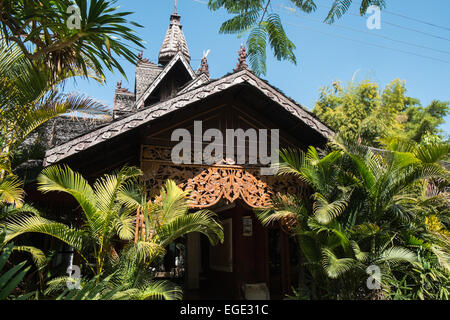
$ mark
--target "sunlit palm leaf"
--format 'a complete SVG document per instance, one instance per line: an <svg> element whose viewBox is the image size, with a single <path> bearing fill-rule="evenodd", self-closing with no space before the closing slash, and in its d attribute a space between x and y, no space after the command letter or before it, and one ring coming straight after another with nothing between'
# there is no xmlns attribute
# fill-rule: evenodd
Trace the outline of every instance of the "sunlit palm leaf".
<svg viewBox="0 0 450 320"><path fill-rule="evenodd" d="M155 281L147 285L143 288L140 288L139 292L135 296L137 300L182 300L182 290L178 287L167 281Z"/></svg>
<svg viewBox="0 0 450 320"><path fill-rule="evenodd" d="M47 261L45 254L39 249L31 246L14 246L13 250L17 252L24 252L29 253L32 257L33 260L37 267L42 267L46 265Z"/></svg>
<svg viewBox="0 0 450 320"><path fill-rule="evenodd" d="M88 222L88 226L92 229L94 233L97 233L104 220L104 219L96 206L97 200L93 190L89 184L80 174L75 172L67 166L60 167L58 166L53 166L44 169L38 177L38 190L39 190L45 193L52 192L63 192L69 194L75 198L82 208Z"/></svg>
<svg viewBox="0 0 450 320"><path fill-rule="evenodd" d="M161 245L164 246L172 242L176 239L188 233L195 232L201 233L208 237L209 240L213 245L223 241L223 227L214 218L215 214L207 210L202 210L194 213L178 217L158 228L157 231L158 237Z"/></svg>
<svg viewBox="0 0 450 320"><path fill-rule="evenodd" d="M330 250L326 248L322 248L322 264L325 271L328 276L333 279L336 279L352 269L355 265L355 261L350 258L340 258L342 259L337 258L335 254Z"/></svg>
<svg viewBox="0 0 450 320"><path fill-rule="evenodd" d="M24 191L22 188L22 182L17 178L13 176L10 176L0 180L0 203L14 204L17 208L23 205L23 199Z"/></svg>
<svg viewBox="0 0 450 320"><path fill-rule="evenodd" d="M46 234L61 240L77 250L81 251L83 247L83 243L84 233L78 230L69 227L61 223L54 222L38 216L18 216L20 217L15 217L5 222L7 233L5 240L7 242L25 233L37 233Z"/></svg>

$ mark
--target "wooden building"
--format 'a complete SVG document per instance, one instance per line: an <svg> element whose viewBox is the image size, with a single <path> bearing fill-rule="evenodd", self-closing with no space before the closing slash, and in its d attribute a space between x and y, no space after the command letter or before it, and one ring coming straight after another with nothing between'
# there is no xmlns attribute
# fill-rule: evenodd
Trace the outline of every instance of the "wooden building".
<svg viewBox="0 0 450 320"><path fill-rule="evenodd" d="M175 11L170 17L170 24L160 52L158 64L153 63L141 56L136 68L136 84L133 92L121 87L121 82L117 85L114 102L114 119L76 137L47 150L43 166L66 164L90 179L94 179L124 165L133 165L141 168L151 193L157 191L167 179L174 179L181 187L191 190L192 209L207 208L217 213L224 226L225 236L224 244L212 248L199 234L189 235L185 241L185 272L181 279L189 298L243 298L242 285L252 283L263 283L269 288L272 298L280 298L298 283L295 266L299 263L295 243L280 226L264 228L255 218L253 209L266 206L274 192L306 193L307 189L296 181L276 176L261 176L259 165L247 163L238 164L232 159L224 159L213 164L174 164L171 160L171 150L177 142L171 141L173 130L180 128L187 129L194 136L194 122L201 121L203 131L213 128L226 134L226 129L279 129L279 147L293 147L305 149L310 145L322 147L333 132L308 111L252 72L247 65L245 48L241 46L236 67L232 72L218 79L211 79L206 56L202 59L200 68L196 71L191 67L189 50L180 21L180 15ZM246 151L249 144L258 143L248 138L246 142Z"/></svg>

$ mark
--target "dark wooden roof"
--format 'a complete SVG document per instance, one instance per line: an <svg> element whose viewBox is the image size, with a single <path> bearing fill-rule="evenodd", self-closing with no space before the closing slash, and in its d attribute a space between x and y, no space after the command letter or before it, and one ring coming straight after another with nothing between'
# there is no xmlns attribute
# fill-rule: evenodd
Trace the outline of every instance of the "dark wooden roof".
<svg viewBox="0 0 450 320"><path fill-rule="evenodd" d="M293 118L307 126L324 138L328 138L335 133L319 120L310 112L294 102L268 83L255 75L248 69L243 70L227 75L222 78L205 83L186 92L182 92L170 99L153 105L127 117L111 123L47 151L44 160L44 166L52 165L73 155L81 152L92 147L103 143L113 138L128 132L140 126L148 124L152 121L168 114L176 111L218 93L239 85L245 84L258 90L266 97L273 101L278 107L288 111Z"/></svg>

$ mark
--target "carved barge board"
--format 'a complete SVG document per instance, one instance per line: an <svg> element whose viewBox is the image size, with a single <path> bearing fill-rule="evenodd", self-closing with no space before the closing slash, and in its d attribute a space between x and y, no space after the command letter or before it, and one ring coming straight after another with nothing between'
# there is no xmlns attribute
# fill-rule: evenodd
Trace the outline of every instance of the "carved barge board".
<svg viewBox="0 0 450 320"><path fill-rule="evenodd" d="M211 207L217 204L222 200L232 203L239 199L243 200L247 205L253 208L262 208L270 206L271 196L278 193L286 193L304 196L307 192L307 186L298 182L295 178L288 176L260 176L260 166L240 166L228 164L224 161L219 164L209 166L205 165L175 165L170 161L171 149L166 147L143 145L141 155L141 168L144 173L144 180L149 187L148 191L151 197L158 195L165 181L169 179L174 180L181 189L190 191L191 208L201 209Z"/></svg>

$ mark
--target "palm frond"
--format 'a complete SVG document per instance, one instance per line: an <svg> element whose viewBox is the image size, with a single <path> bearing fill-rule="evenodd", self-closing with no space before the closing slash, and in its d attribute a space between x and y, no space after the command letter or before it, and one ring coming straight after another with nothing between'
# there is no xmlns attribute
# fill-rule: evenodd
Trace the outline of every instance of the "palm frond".
<svg viewBox="0 0 450 320"><path fill-rule="evenodd" d="M25 215L32 214L37 216L41 215L40 214L39 210L28 204L25 204L18 208L17 206L13 205L8 205L0 206L0 221L3 221L12 217L25 214Z"/></svg>
<svg viewBox="0 0 450 320"><path fill-rule="evenodd" d="M135 252L137 260L138 261L152 261L156 258L160 256L165 254L165 250L163 246L158 244L154 242L144 241L138 241L135 245Z"/></svg>
<svg viewBox="0 0 450 320"><path fill-rule="evenodd" d="M355 265L355 261L350 258L343 258L339 259L332 251L327 248L322 248L322 265L327 275L328 276L333 279L336 279L352 269Z"/></svg>
<svg viewBox="0 0 450 320"><path fill-rule="evenodd" d="M183 216L188 212L190 203L188 199L189 191L184 191L176 185L176 183L172 180L168 180L165 184L161 191L157 201L156 202L157 205L152 213L157 216L160 224L169 223L174 219Z"/></svg>
<svg viewBox="0 0 450 320"><path fill-rule="evenodd" d="M14 204L17 208L18 207L22 206L23 202L24 191L22 188L22 182L18 178L13 176L9 176L0 180L0 203Z"/></svg>
<svg viewBox="0 0 450 320"><path fill-rule="evenodd" d="M369 253L367 252L363 252L360 248L357 242L352 240L350 243L351 246L355 255L355 258L360 262L365 262L367 261L369 257Z"/></svg>
<svg viewBox="0 0 450 320"><path fill-rule="evenodd" d="M129 209L121 209L121 213L113 220L113 226L116 232L120 239L125 240L130 240L134 239L135 233L135 222L136 216L135 212Z"/></svg>
<svg viewBox="0 0 450 320"><path fill-rule="evenodd" d="M139 290L135 297L138 300L182 300L182 290L168 281L152 281L150 284L146 285L142 288L139 288Z"/></svg>
<svg viewBox="0 0 450 320"><path fill-rule="evenodd" d="M31 255L34 262L38 268L42 267L46 265L47 261L45 254L40 249L30 246L14 246L12 251L21 252L25 252L30 254Z"/></svg>
<svg viewBox="0 0 450 320"><path fill-rule="evenodd" d="M97 200L95 196L94 191L86 180L82 176L81 174L75 172L67 166L53 166L44 169L38 177L38 189L44 193L53 192L62 192L67 193L74 197L81 207L82 208L90 227L96 226L94 232L95 233L104 219L96 206Z"/></svg>
<svg viewBox="0 0 450 320"><path fill-rule="evenodd" d="M106 175L98 180L94 185L95 193L95 197L97 201L97 207L103 212L108 212L115 206L119 192L124 189L129 181L137 178L142 174L141 170L135 167L122 167L116 174Z"/></svg>
<svg viewBox="0 0 450 320"><path fill-rule="evenodd" d="M4 241L8 242L22 234L29 233L39 233L49 235L63 241L80 252L83 248L83 242L85 235L82 231L69 227L61 223L51 221L39 216L18 216L6 221L5 225L7 233Z"/></svg>
<svg viewBox="0 0 450 320"><path fill-rule="evenodd" d="M11 254L13 250L14 244L9 244L1 251L0 256L0 300L4 300L8 298L13 292L17 286L23 279L30 268L31 267L25 267L26 261L20 263L14 266L6 272L2 272L6 262Z"/></svg>
<svg viewBox="0 0 450 320"><path fill-rule="evenodd" d="M393 264L405 262L413 263L417 262L417 255L408 249L401 247L392 247L383 251L380 255L376 261L377 262L384 262L395 263Z"/></svg>
<svg viewBox="0 0 450 320"><path fill-rule="evenodd" d="M334 201L330 203L324 196L319 193L312 194L315 201L313 205L313 209L315 218L321 223L326 224L330 223L331 221L341 215L345 210L347 208L350 195L348 193L344 193L341 198Z"/></svg>
<svg viewBox="0 0 450 320"><path fill-rule="evenodd" d="M203 234L208 237L209 241L214 245L220 242L223 242L224 235L222 225L215 220L215 214L208 210L201 210L193 213L178 217L158 228L157 231L159 242L163 247L172 242L176 239L186 234L193 232L198 232Z"/></svg>

